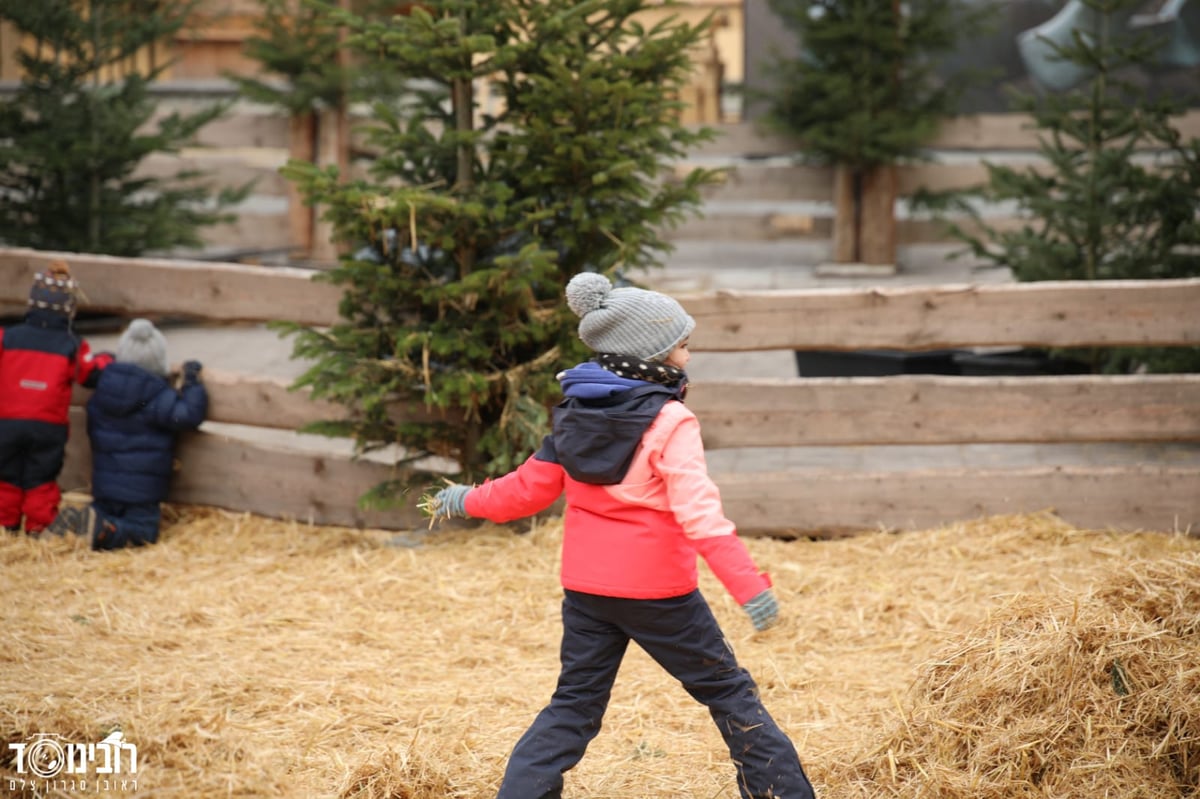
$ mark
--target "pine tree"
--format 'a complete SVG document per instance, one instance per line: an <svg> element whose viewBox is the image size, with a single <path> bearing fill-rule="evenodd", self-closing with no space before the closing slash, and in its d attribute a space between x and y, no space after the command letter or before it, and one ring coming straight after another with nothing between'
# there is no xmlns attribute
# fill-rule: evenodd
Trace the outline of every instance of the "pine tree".
<svg viewBox="0 0 1200 799"><path fill-rule="evenodd" d="M348 102L377 100L395 91L397 82L387 70L380 68L374 53L359 53L357 63L346 63L340 59L342 28L324 6L301 0L258 0L262 12L257 21L255 34L245 40L243 54L261 64L261 73L253 75L228 75L244 97L264 104L282 107L295 116L343 106ZM380 18L390 15L398 5L394 0L354 0L355 11L363 17Z"/></svg>
<svg viewBox="0 0 1200 799"><path fill-rule="evenodd" d="M257 0L261 10L255 33L244 42L243 53L259 64L257 73L249 75L226 73L246 99L283 109L289 114L289 156L294 159L335 166L347 172L353 159L349 119L354 104L380 102L396 96L403 81L381 62L377 52L352 51L342 43L347 30L325 4L308 0ZM324 209L318 206L305 206L295 186L288 187L290 240L293 249L324 263L336 257L328 239L328 232L316 224ZM396 0L340 0L362 18L385 19L397 12Z"/></svg>
<svg viewBox="0 0 1200 799"><path fill-rule="evenodd" d="M960 94L979 75L965 70L949 76L938 74L939 60L953 52L964 38L982 29L992 11L986 6L971 7L957 0L769 0L770 7L796 39L801 52L794 56L776 55L773 59L774 84L762 96L767 108L765 123L774 130L797 138L807 160L840 168L848 181L851 207L838 207L839 215L862 215L863 194L872 182L882 187L885 219L861 221L859 227L880 224L894 225L894 179L881 182L880 171L904 160L918 158L944 118L955 113ZM860 260L861 248L857 243L842 260ZM892 262L882 256L868 260Z"/></svg>
<svg viewBox="0 0 1200 799"><path fill-rule="evenodd" d="M225 109L218 105L192 114L172 113L150 125L157 108L149 87L167 65L152 63L157 48L185 23L191 5L150 0L93 0L86 4L70 0L0 0L0 18L11 22L31 43L17 53L23 76L15 97L0 104L0 187L5 201L0 206L0 242L32 248L127 255L201 246L200 229L232 218L224 209L241 199L247 189L216 191L197 172L184 170L168 179L134 175L137 168L150 154L175 152Z"/></svg>
<svg viewBox="0 0 1200 799"><path fill-rule="evenodd" d="M1147 64L1160 44L1151 38L1130 36L1125 28L1111 23L1141 3L1137 0L1082 0L1100 21L1095 30L1076 30L1068 42L1045 42L1062 61L1081 67L1088 78L1067 92L1015 96L1014 109L1031 114L1045 164L1020 168L988 163L988 184L960 198L955 206L973 219L974 230L955 223L951 229L977 257L1011 269L1017 280L1157 279L1200 276L1200 138L1185 142L1171 121L1185 109L1179 98L1154 96L1132 80L1136 67ZM1200 367L1200 354L1193 351L1108 350L1091 354L1096 368L1113 372L1142 367L1161 368ZM1018 229L992 229L980 214L980 206L998 203L1014 204L1023 222Z"/></svg>
<svg viewBox="0 0 1200 799"><path fill-rule="evenodd" d="M563 306L563 287L581 270L615 271L653 266L668 247L660 231L699 206L698 188L716 175L703 168L671 180L668 167L711 131L692 131L678 122L677 92L690 71L689 55L704 29L673 20L646 26L636 14L663 6L652 0L435 0L415 6L410 15L383 22L343 15L355 50L384 54L390 69L407 80L411 90L398 105L377 104L370 140L379 153L368 178L342 181L336 170L295 162L284 169L312 202L324 203L340 240L360 249L343 258L327 278L345 287L341 323L326 331L287 328L297 333L296 354L317 362L297 383L349 407L350 418L313 429L353 437L361 451L397 443L415 458L434 453L456 460L467 480L508 470L536 448L547 429L548 407L559 395L553 373L583 354L574 334L577 322ZM486 77L495 95L495 113L482 113L474 91ZM393 417L442 409L449 417L428 422ZM403 486L403 474L396 483L378 487L370 499L387 499Z"/></svg>

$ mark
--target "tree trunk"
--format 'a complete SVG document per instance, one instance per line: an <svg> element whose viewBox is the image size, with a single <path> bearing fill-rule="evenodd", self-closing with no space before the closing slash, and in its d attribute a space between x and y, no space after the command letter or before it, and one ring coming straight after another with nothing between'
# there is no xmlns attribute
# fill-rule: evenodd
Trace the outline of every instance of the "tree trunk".
<svg viewBox="0 0 1200 799"><path fill-rule="evenodd" d="M473 91L470 79L458 78L453 82L453 105L457 132L466 133L472 131L474 122ZM457 148L456 186L462 189L469 188L473 183L473 160L471 147L463 142Z"/></svg>
<svg viewBox="0 0 1200 799"><path fill-rule="evenodd" d="M833 239L834 259L835 263L857 263L859 252L858 232L859 194L861 190L861 174L849 167L839 164L834 170L834 188L833 195L835 210L833 225Z"/></svg>
<svg viewBox="0 0 1200 799"><path fill-rule="evenodd" d="M865 172L860 200L861 205L859 241L860 261L865 264L878 265L896 264L896 236L895 203L897 192L897 168L893 165L884 165Z"/></svg>
<svg viewBox="0 0 1200 799"><path fill-rule="evenodd" d="M289 244L304 258L312 257L314 237L314 209L306 203L304 198L297 186L288 180L287 189L289 224ZM315 162L317 155L316 137L317 133L315 116L309 113L291 115L289 130L289 158L300 161Z"/></svg>
<svg viewBox="0 0 1200 799"><path fill-rule="evenodd" d="M474 129L474 98L472 81L468 78L458 78L453 81L452 95L456 129L459 133L468 133ZM472 145L464 142L458 145L456 166L455 187L465 194L472 188L474 182L473 177L474 154ZM460 276L465 276L472 271L476 255L474 245L461 247L457 253Z"/></svg>
<svg viewBox="0 0 1200 799"><path fill-rule="evenodd" d="M317 146L317 160L322 165L337 165L340 180L345 182L350 165L350 132L348 102L348 86L342 85L336 108L321 113L318 119ZM315 212L312 254L315 260L335 263L339 255L346 247L335 242L335 232L331 223L322 219L322 210L318 207ZM344 74L349 62L349 54L345 41L347 32L343 26L338 33L339 45L337 51L337 61ZM339 0L338 5L343 11L350 11L349 0Z"/></svg>
<svg viewBox="0 0 1200 799"><path fill-rule="evenodd" d="M896 232L894 207L897 190L897 172L895 166L884 166L859 170L845 166L837 166L834 175L834 192L835 214L833 230L834 262L839 263L858 263L881 265L895 264Z"/></svg>
<svg viewBox="0 0 1200 799"><path fill-rule="evenodd" d="M336 165L339 172L339 179L344 181L349 167L349 146L346 119L347 112L344 103L337 108L321 112L317 119L317 145L316 162L323 166ZM335 233L332 223L322 218L324 207L318 206L313 209L312 258L318 262L335 263L341 249L334 239Z"/></svg>

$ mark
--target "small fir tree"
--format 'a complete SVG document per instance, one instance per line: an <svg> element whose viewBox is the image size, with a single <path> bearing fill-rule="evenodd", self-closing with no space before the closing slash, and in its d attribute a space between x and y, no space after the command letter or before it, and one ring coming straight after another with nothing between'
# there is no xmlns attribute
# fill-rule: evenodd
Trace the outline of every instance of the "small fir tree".
<svg viewBox="0 0 1200 799"><path fill-rule="evenodd" d="M286 326L297 335L295 354L317 362L297 383L349 407L351 417L311 429L354 438L360 451L398 443L415 458L435 453L455 460L468 481L509 469L539 446L557 390L554 372L582 354L562 292L568 279L582 270L612 271L652 266L668 247L659 231L699 206L698 188L716 174L699 168L679 180L666 179L669 165L712 132L691 130L678 122L678 90L690 72L689 56L704 28L670 20L647 26L636 15L663 6L651 0L433 0L414 7L410 15L383 22L342 14L355 50L383 55L389 68L409 81L409 93L396 105L379 104L369 138L379 153L366 179L340 181L336 170L295 162L284 169L311 201L325 204L339 239L361 249L343 258L327 278L345 288L341 323L326 331ZM367 500L391 499L406 482L402 474L396 482L377 487ZM482 113L475 92L488 79L494 113ZM408 418L435 410L433 421Z"/></svg>
<svg viewBox="0 0 1200 799"><path fill-rule="evenodd" d="M382 67L373 53L356 53L353 61L339 57L344 29L324 7L304 0L258 0L262 14L256 19L256 32L244 42L243 53L261 66L260 74L226 76L237 85L242 96L254 101L283 108L294 116L342 107L348 102L378 100L395 92L398 83L394 75ZM364 18L385 18L397 10L396 0L354 0L353 9Z"/></svg>
<svg viewBox="0 0 1200 799"><path fill-rule="evenodd" d="M336 166L346 172L353 160L349 118L354 103L377 103L396 96L403 79L382 63L377 52L352 51L343 44L347 29L324 5L310 0L257 0L261 10L254 34L244 42L243 53L260 65L255 75L226 73L246 99L284 109L290 117L289 156L293 159ZM304 205L296 186L288 187L290 239L293 248L324 262L337 258L330 245L328 233L316 223L325 210L320 206ZM386 19L399 10L395 0L341 0L363 18Z"/></svg>
<svg viewBox="0 0 1200 799"><path fill-rule="evenodd" d="M773 86L761 95L766 107L765 123L774 130L796 138L809 161L841 167L848 176L853 206L837 210L860 217L864 191L879 170L919 156L943 119L955 113L960 95L979 74L964 70L947 76L938 72L940 60L953 52L964 38L983 29L992 12L986 4L973 6L954 0L769 0L769 5L785 27L795 35L800 50L795 56L775 55L772 59ZM894 186L886 185L886 224L893 225ZM848 260L858 260L859 253L853 253Z"/></svg>
<svg viewBox="0 0 1200 799"><path fill-rule="evenodd" d="M1109 24L1141 0L1083 0L1100 21L1095 30L1076 30L1067 42L1045 41L1059 59L1084 68L1090 76L1081 85L1061 93L1015 95L1014 108L1032 116L1045 166L1016 167L987 163L988 184L958 197L951 205L971 217L972 225L951 224L951 230L976 257L1011 270L1018 280L1158 279L1200 276L1200 139L1184 141L1172 120L1185 109L1179 97L1156 96L1131 80L1138 66L1148 64L1160 44L1149 37L1131 37L1123 26ZM1200 352L1193 350L1154 350L1112 349L1085 354L1099 370L1200 368ZM981 215L982 205L1012 203L1024 221L1017 229L993 229Z"/></svg>
<svg viewBox="0 0 1200 799"><path fill-rule="evenodd" d="M182 27L191 9L191 4L135 0L92 0L87 5L71 0L0 0L0 19L9 21L29 41L16 55L24 75L13 98L0 103L0 170L0 242L32 248L127 255L203 245L199 233L204 227L233 219L226 209L244 196L248 188L215 191L196 171L182 170L167 180L134 173L150 154L175 152L225 109L218 104L192 114L172 113L150 124L157 108L149 87L167 65L154 63L157 48Z"/></svg>

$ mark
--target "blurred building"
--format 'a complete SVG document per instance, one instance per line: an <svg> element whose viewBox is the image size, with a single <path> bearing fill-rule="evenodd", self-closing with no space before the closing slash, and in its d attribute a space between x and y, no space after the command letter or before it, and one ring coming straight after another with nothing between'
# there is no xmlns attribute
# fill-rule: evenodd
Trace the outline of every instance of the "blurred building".
<svg viewBox="0 0 1200 799"><path fill-rule="evenodd" d="M203 0L190 25L172 40L149 52L138 54L137 59L143 63L169 64L162 82L182 84L215 83L228 73L253 75L259 65L245 54L243 46L246 39L254 35L261 8L258 0ZM707 122L729 121L729 115L736 116L736 92L726 90L739 86L743 78L743 4L741 0L684 0L683 9L648 10L644 18L648 26L670 13L688 22L698 23L711 13L714 21L709 36L695 57L696 67L693 80L685 90L686 121ZM22 44L19 34L8 23L0 22L0 82L20 80L20 70L16 55ZM405 13L412 3L397 2L396 13ZM486 99L486 91L477 95Z"/></svg>

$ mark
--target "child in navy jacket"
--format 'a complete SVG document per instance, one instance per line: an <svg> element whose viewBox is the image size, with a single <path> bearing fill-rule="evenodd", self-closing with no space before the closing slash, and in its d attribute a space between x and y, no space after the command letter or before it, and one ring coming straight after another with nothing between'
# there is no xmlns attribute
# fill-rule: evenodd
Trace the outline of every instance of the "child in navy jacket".
<svg viewBox="0 0 1200 799"><path fill-rule="evenodd" d="M89 436L92 452L92 504L87 508L61 513L61 527L90 537L94 549L102 550L156 543L161 523L160 503L166 499L173 470L177 432L198 428L206 416L208 396L199 378L201 363L190 360L183 365L182 386L178 391L169 382L165 338L147 319L134 320L119 340L115 361L103 370L87 406Z"/></svg>

